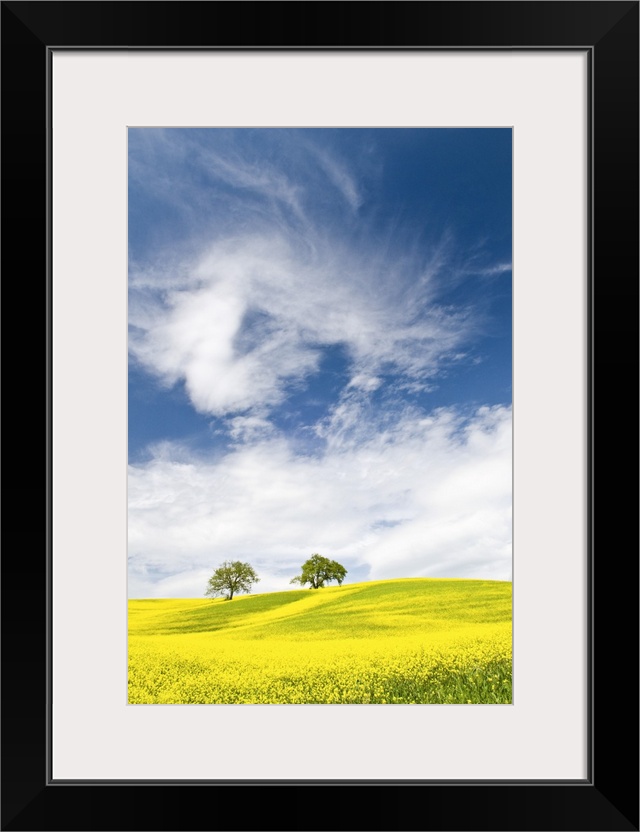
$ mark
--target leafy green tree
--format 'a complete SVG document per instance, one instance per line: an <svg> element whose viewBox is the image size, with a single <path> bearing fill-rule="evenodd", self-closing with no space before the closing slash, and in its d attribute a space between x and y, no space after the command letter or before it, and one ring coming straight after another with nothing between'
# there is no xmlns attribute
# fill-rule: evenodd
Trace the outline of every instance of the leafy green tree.
<svg viewBox="0 0 640 832"><path fill-rule="evenodd" d="M329 582L334 580L341 585L348 571L340 564L316 553L311 556L303 565L301 575L295 577L289 582L293 584L297 583L301 585L310 584L310 588L317 589L324 586L325 582Z"/></svg>
<svg viewBox="0 0 640 832"><path fill-rule="evenodd" d="M232 600L234 594L243 592L247 593L251 592L252 585L260 580L255 571L249 564L238 561L224 561L221 566L217 568L209 580L205 595L211 597L222 595L228 600Z"/></svg>

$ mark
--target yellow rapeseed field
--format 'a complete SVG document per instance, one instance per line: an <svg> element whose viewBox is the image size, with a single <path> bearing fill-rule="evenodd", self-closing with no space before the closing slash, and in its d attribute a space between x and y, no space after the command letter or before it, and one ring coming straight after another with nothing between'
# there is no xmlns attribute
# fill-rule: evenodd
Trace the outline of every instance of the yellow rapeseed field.
<svg viewBox="0 0 640 832"><path fill-rule="evenodd" d="M234 597L233 601L200 599L153 599L129 601L129 702L135 704L349 704L510 703L512 672L511 582L437 579L399 579L323 588Z"/></svg>

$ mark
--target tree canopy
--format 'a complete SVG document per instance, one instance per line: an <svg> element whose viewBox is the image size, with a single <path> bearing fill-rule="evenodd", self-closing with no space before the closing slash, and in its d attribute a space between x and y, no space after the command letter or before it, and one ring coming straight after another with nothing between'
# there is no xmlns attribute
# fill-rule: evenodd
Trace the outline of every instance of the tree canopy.
<svg viewBox="0 0 640 832"><path fill-rule="evenodd" d="M224 561L221 566L216 569L209 580L205 594L207 596L217 596L222 595L228 600L232 600L235 593L250 593L253 584L259 582L259 578L250 564L237 561Z"/></svg>
<svg viewBox="0 0 640 832"><path fill-rule="evenodd" d="M301 575L295 577L289 582L293 584L297 583L303 586L310 583L310 588L317 589L323 587L325 583L336 580L339 585L341 585L348 571L341 564L315 553L302 565L302 571Z"/></svg>

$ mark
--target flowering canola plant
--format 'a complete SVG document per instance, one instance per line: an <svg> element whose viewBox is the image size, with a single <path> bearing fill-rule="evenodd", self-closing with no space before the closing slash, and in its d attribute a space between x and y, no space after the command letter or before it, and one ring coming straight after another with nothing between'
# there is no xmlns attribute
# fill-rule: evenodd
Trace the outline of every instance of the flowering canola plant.
<svg viewBox="0 0 640 832"><path fill-rule="evenodd" d="M129 704L509 704L512 700L511 582L427 578L379 581L313 590L301 590L240 597L230 602L193 599L146 599L129 601Z"/></svg>

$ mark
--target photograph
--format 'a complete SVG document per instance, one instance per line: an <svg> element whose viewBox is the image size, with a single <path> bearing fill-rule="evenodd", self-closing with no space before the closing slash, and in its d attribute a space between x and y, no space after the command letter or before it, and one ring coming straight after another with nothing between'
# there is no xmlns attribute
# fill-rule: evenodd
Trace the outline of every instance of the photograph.
<svg viewBox="0 0 640 832"><path fill-rule="evenodd" d="M128 127L128 704L512 704L512 132L510 128L194 128Z"/></svg>

